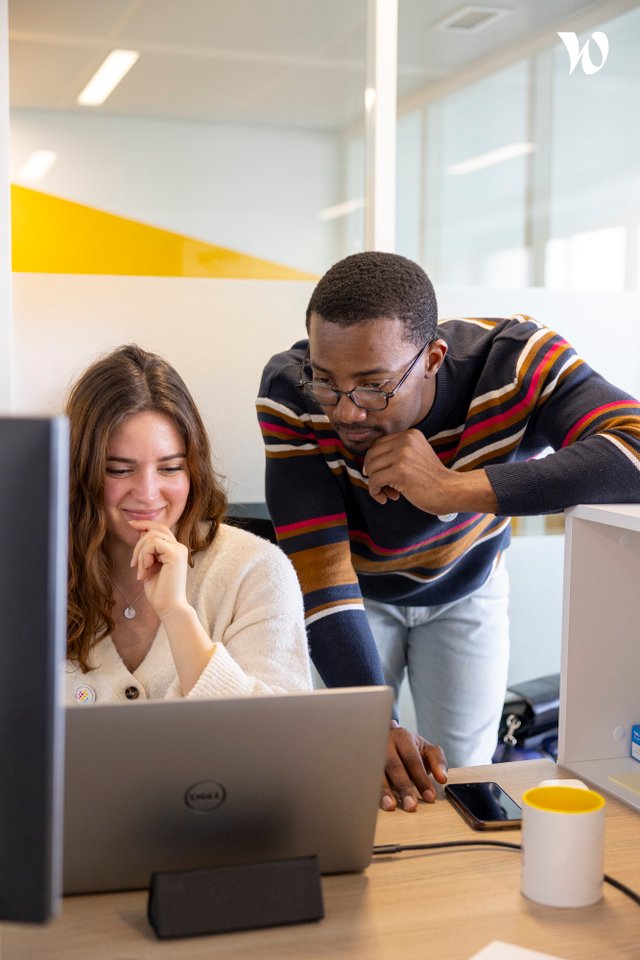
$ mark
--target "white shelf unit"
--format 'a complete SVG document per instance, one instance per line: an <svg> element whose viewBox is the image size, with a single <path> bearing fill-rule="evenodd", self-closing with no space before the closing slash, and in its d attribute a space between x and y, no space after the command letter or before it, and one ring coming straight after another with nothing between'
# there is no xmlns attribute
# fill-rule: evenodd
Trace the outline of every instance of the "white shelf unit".
<svg viewBox="0 0 640 960"><path fill-rule="evenodd" d="M560 764L595 787L615 796L640 810L640 793L610 779L631 775L640 778L640 763L630 757L631 725L640 722L640 504L615 505L581 505L566 511L560 706L558 758Z"/></svg>

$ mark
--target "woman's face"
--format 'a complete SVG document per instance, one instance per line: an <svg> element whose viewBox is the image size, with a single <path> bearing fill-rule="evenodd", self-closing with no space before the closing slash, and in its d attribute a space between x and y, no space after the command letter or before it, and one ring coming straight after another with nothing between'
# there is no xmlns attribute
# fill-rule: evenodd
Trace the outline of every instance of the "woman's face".
<svg viewBox="0 0 640 960"><path fill-rule="evenodd" d="M129 520L152 520L174 529L186 506L190 485L185 445L173 420L164 414L152 411L131 414L112 434L108 440L104 494L104 504L107 520L108 537L114 542L121 542L133 547L139 538L139 531L129 525Z"/></svg>

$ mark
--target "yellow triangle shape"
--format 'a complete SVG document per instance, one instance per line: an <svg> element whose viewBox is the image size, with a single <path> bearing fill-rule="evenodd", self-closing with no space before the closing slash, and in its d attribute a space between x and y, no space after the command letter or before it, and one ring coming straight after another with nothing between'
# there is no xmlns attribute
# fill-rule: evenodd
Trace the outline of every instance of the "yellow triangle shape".
<svg viewBox="0 0 640 960"><path fill-rule="evenodd" d="M260 279L317 280L316 275L148 225L91 207L17 185L11 185L13 271L20 272L200 277Z"/></svg>

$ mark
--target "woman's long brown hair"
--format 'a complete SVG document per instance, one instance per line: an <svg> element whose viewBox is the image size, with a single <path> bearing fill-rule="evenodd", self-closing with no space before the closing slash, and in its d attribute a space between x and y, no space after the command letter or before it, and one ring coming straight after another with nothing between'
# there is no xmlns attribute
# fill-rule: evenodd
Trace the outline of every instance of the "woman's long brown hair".
<svg viewBox="0 0 640 960"><path fill-rule="evenodd" d="M104 544L107 530L104 506L104 490L108 441L112 433L131 414L150 410L169 416L175 424L185 444L190 486L186 507L177 524L175 537L188 547L190 564L194 554L208 547L214 539L227 507L226 496L213 470L209 440L203 423L192 397L180 376L166 360L133 344L119 348L90 366L75 383L68 397L66 412L70 422L70 500L67 656L86 672L90 668L88 658L92 646L113 629L112 604L113 581L110 560Z"/></svg>

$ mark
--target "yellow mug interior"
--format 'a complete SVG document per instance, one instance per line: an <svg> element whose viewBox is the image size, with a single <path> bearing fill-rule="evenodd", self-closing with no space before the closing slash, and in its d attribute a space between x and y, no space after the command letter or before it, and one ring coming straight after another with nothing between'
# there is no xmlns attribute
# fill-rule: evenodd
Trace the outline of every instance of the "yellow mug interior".
<svg viewBox="0 0 640 960"><path fill-rule="evenodd" d="M524 793L522 799L523 803L532 808L543 811L568 814L576 814L593 812L605 807L605 800L601 795L592 790L586 790L574 787L554 786L533 787Z"/></svg>

